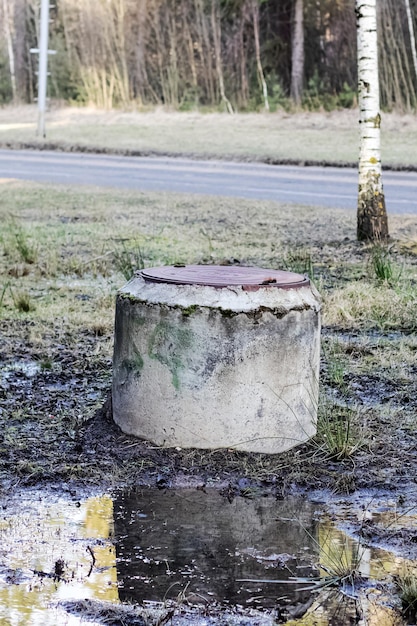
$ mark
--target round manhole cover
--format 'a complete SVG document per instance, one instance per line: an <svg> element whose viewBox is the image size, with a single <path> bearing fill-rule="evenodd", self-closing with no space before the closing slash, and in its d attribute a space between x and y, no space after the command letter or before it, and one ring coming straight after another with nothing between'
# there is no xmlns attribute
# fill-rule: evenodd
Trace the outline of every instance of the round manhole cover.
<svg viewBox="0 0 417 626"><path fill-rule="evenodd" d="M296 288L309 285L309 279L299 274L286 271L265 269L254 267L230 266L202 265L187 265L183 266L168 266L149 268L141 271L141 275L146 281L182 285L197 285L217 287L239 286L249 289L256 289L262 287Z"/></svg>

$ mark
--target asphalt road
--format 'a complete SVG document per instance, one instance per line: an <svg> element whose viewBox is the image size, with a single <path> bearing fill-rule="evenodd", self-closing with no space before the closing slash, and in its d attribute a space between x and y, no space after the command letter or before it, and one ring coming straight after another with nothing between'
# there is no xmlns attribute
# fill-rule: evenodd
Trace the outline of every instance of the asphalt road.
<svg viewBox="0 0 417 626"><path fill-rule="evenodd" d="M0 150L0 178L11 178L72 185L88 185L149 191L167 191L276 201L356 210L357 196L357 174L356 170L330 167L307 167L277 166L254 163L232 163L220 161L200 161L178 158L129 157L119 156L64 153L57 152ZM385 171L383 179L387 208L390 213L417 213L417 173Z"/></svg>

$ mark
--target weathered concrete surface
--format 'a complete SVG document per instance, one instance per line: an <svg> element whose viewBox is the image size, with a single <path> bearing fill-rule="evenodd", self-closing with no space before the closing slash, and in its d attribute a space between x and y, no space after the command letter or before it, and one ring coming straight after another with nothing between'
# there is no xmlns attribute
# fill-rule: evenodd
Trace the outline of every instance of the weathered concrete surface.
<svg viewBox="0 0 417 626"><path fill-rule="evenodd" d="M144 282L142 277L136 276L117 295L113 376L113 418L123 431L151 441L158 445L217 449L225 447L257 452L278 453L305 441L315 434L317 413L320 330L319 301L312 288L286 289L263 287L255 291L246 291L241 287L216 288L204 286Z"/></svg>

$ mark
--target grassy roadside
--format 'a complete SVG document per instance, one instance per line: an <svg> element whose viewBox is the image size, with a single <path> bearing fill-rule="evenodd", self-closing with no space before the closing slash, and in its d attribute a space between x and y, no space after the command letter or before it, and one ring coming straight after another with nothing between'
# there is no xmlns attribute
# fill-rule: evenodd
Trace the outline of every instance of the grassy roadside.
<svg viewBox="0 0 417 626"><path fill-rule="evenodd" d="M1 344L0 401L1 444L0 471L3 486L56 479L101 482L104 471L112 481L133 482L148 472L169 477L180 472L220 476L244 476L286 488L293 484L321 486L349 492L361 486L391 486L400 492L413 482L417 462L412 452L417 440L415 358L417 258L412 252L417 233L417 219L412 216L392 217L391 230L395 243L383 251L355 242L355 217L349 212L274 203L170 194L124 192L4 181L1 186L0 291ZM96 425L85 432L86 421L101 407L110 387L114 302L115 292L140 257L147 266L165 263L243 263L310 273L323 297L323 322L322 395L318 438L310 445L282 457L190 451L165 453L130 440L106 425L104 432ZM376 258L381 252L385 266L390 265L391 275L382 277Z"/></svg>
<svg viewBox="0 0 417 626"><path fill-rule="evenodd" d="M46 116L47 137L45 141L36 138L37 113L35 106L0 107L0 146L12 145L57 147L63 149L94 149L123 152L132 151L143 154L161 154L242 159L275 162L306 162L336 164L356 164L358 154L358 115L356 110L345 110L328 113L308 112L289 114L282 112L271 114L240 114L234 115L167 112L158 110L145 112L102 111L86 108L54 108ZM417 121L415 116L384 113L382 125L382 160L385 167L417 167Z"/></svg>

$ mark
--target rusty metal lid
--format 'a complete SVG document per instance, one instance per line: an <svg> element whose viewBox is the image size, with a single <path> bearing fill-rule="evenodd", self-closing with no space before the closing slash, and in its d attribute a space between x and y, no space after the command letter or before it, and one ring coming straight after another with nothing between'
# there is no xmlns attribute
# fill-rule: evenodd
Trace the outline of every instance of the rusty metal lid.
<svg viewBox="0 0 417 626"><path fill-rule="evenodd" d="M240 286L247 290L256 290L262 287L276 287L286 289L305 287L310 284L309 279L302 275L287 271L264 269L256 267L204 265L179 265L148 268L141 270L140 274L146 281L182 285L198 285L216 287Z"/></svg>

